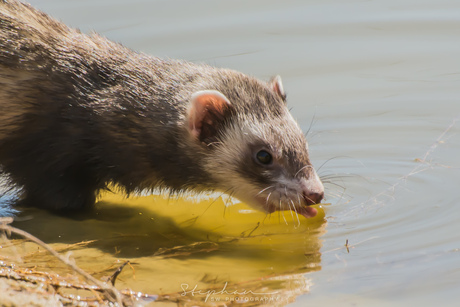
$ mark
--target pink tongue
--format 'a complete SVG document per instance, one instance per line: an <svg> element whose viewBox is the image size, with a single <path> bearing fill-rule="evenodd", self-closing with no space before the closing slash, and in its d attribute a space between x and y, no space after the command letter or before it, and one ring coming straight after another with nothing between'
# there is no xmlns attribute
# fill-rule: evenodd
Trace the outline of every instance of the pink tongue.
<svg viewBox="0 0 460 307"><path fill-rule="evenodd" d="M309 206L301 208L303 209L298 212L305 217L308 218L313 217L317 215L317 209L313 208Z"/></svg>

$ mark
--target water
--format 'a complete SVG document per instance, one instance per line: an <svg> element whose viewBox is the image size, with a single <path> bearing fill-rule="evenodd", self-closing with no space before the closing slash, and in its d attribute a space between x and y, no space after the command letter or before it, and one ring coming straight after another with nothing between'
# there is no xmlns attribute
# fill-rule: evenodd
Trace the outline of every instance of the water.
<svg viewBox="0 0 460 307"><path fill-rule="evenodd" d="M460 104L458 93L460 82L460 2L447 0L327 1L94 1L34 0L32 4L84 32L93 30L134 49L158 56L183 59L236 69L263 79L278 74L282 76L290 106L304 131L309 130L310 149L313 162L327 182L327 206L323 206L325 215L297 225L296 218L273 216L267 221L264 215L239 205L224 207L223 203L193 205L182 199L173 204L162 203L161 199L130 201L122 206L117 198L100 204L100 214L80 221L58 218L39 211L27 212L34 219L15 223L57 247L83 240L99 240L87 248L74 251L74 257L83 268L104 274L102 262L106 267L120 259L132 259L136 272L136 280L131 272L124 273L121 285L150 293L181 292L181 284L221 287L227 280L258 291L261 285L253 282L263 277L282 275L278 283L267 288L284 292L282 304L290 302L292 306L338 305L343 306L434 306L456 306L460 276L460 234L458 202L460 139ZM166 253L183 253L182 257L152 257L159 248L171 248ZM217 246L198 245L205 241L219 242ZM185 244L189 249L171 249Z"/></svg>

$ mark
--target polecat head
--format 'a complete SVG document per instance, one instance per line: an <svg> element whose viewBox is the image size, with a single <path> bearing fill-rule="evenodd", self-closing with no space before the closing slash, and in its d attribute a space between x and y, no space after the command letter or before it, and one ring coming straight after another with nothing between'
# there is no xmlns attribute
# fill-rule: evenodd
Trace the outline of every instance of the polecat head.
<svg viewBox="0 0 460 307"><path fill-rule="evenodd" d="M267 84L252 78L240 76L234 80L226 80L225 85L217 89L198 91L192 96L187 115L187 123L190 136L205 147L205 155L202 161L220 190L224 191L253 206L271 213L278 210L292 210L306 217L316 216L317 211L309 206L321 201L324 194L324 188L309 159L307 143L303 133L291 115L286 105L286 96L279 76L275 77Z"/></svg>

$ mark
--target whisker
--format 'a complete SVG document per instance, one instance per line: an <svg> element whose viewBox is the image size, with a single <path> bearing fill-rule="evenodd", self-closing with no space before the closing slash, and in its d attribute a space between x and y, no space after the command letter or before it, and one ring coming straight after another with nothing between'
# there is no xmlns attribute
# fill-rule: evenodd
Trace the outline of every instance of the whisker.
<svg viewBox="0 0 460 307"><path fill-rule="evenodd" d="M266 205L268 209L269 203L269 199L272 194L273 191L269 193L266 199Z"/></svg>
<svg viewBox="0 0 460 307"><path fill-rule="evenodd" d="M260 195L262 193L267 190L271 188L274 188L274 185L273 185L271 186L270 186L262 190L256 194L256 196Z"/></svg>
<svg viewBox="0 0 460 307"><path fill-rule="evenodd" d="M358 174L346 173L342 174L337 174L321 175L319 176L321 180L337 179L350 178L359 178L367 181L368 183L370 180L370 179Z"/></svg>
<svg viewBox="0 0 460 307"><path fill-rule="evenodd" d="M320 167L316 169L316 170L318 173L320 169L327 163L335 159L342 158L350 158L351 160L351 157L347 156L335 156L337 157L333 157L328 159L324 162L322 163Z"/></svg>
<svg viewBox="0 0 460 307"><path fill-rule="evenodd" d="M306 199L313 203L315 203L312 199L306 196L303 197L308 198Z"/></svg>
<svg viewBox="0 0 460 307"><path fill-rule="evenodd" d="M298 177L296 176L304 169L308 167L313 168L311 165L307 165L303 167L298 170L294 176L294 177Z"/></svg>
<svg viewBox="0 0 460 307"><path fill-rule="evenodd" d="M271 191L268 195L266 199L265 205L266 205L267 210L271 209L270 208L269 202L270 196L271 196L273 191ZM270 214L270 219L271 217L271 212ZM265 218L264 219L265 221Z"/></svg>
<svg viewBox="0 0 460 307"><path fill-rule="evenodd" d="M341 193L337 192L332 192L328 191L325 193L326 195L324 199L326 200L330 197L336 197L343 196L345 194L344 191L340 192Z"/></svg>
<svg viewBox="0 0 460 307"><path fill-rule="evenodd" d="M304 135L305 135L306 138L310 132L313 125L315 121L316 117L316 106L315 108L315 112L310 123L309 127L307 131Z"/></svg>
<svg viewBox="0 0 460 307"><path fill-rule="evenodd" d="M339 202L344 198L345 192L345 188L339 198Z"/></svg>
<svg viewBox="0 0 460 307"><path fill-rule="evenodd" d="M339 201L341 201L344 197L346 194L346 190L347 190L345 186L342 178L339 178L343 185L330 181L324 181L322 182L326 185L331 185L340 188L342 191L339 193L331 193L330 189L328 187L327 194L328 196L331 195L334 197L339 197Z"/></svg>
<svg viewBox="0 0 460 307"><path fill-rule="evenodd" d="M327 197L325 197L325 199L330 197L328 196L330 196L338 198L337 203L341 202L345 197L346 193L345 191L347 190L343 189L341 193L332 193L328 191L327 193Z"/></svg>
<svg viewBox="0 0 460 307"><path fill-rule="evenodd" d="M295 208L291 208L291 204L288 202L287 201L288 206L291 216L291 217L294 222L294 216L293 212Z"/></svg>
<svg viewBox="0 0 460 307"><path fill-rule="evenodd" d="M342 189L342 190L346 190L347 189L343 186L339 184L332 182L323 182L324 184L333 185L338 187Z"/></svg>
<svg viewBox="0 0 460 307"><path fill-rule="evenodd" d="M297 220L298 224L297 222L297 227L294 228L296 228L300 227L300 221L295 205L293 201L292 200L291 198L290 201L292 203L293 207L294 210L296 215Z"/></svg>
<svg viewBox="0 0 460 307"><path fill-rule="evenodd" d="M282 210L281 203L281 196L279 199L279 205L280 211L279 209L281 215L281 208ZM282 214L285 224L288 225L288 223L285 217L284 213Z"/></svg>
<svg viewBox="0 0 460 307"><path fill-rule="evenodd" d="M336 179L347 178L360 177L360 175L350 174L330 174L328 175L319 175L320 179L323 180Z"/></svg>
<svg viewBox="0 0 460 307"><path fill-rule="evenodd" d="M204 215L209 209L222 195L227 193L229 191L233 189L231 188L229 188L223 192L212 201L207 208L203 211L202 215Z"/></svg>

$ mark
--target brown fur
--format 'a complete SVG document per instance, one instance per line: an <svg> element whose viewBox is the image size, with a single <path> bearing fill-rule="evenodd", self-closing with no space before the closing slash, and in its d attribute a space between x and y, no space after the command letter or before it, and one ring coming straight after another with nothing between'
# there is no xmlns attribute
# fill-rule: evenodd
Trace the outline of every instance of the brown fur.
<svg viewBox="0 0 460 307"><path fill-rule="evenodd" d="M283 186L286 193L277 188L276 201L267 200L266 209L301 195L298 206L318 201L322 198L322 186L309 162L306 140L287 110L281 84L266 83L234 71L172 60L163 60L138 53L95 34L88 36L68 27L27 5L14 0L2 0L0 5L0 162L3 173L9 177L14 185L23 188L22 203L62 211L93 207L96 192L112 181L129 191L157 188L167 188L174 191L193 190L217 190L234 192L236 196L245 199L282 178L296 182L303 178L304 188ZM216 90L229 99L230 107L213 110L211 106L203 109L208 114L197 138L191 133L188 115L192 96L196 91ZM254 162L253 148L272 150L276 163L271 168L263 167ZM270 198L266 191L261 196Z"/></svg>

